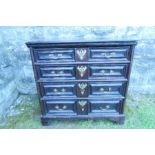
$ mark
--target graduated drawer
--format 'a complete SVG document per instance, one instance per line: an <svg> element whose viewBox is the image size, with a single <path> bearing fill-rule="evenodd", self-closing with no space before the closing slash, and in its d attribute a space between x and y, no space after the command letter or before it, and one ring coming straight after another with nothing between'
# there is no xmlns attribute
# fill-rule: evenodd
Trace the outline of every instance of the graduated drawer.
<svg viewBox="0 0 155 155"><path fill-rule="evenodd" d="M91 113L114 113L118 112L116 113L120 112L120 107L122 103L123 105L123 100L121 99L122 100L117 99L119 100L114 99L111 99L107 100L91 100L90 103L91 109Z"/></svg>
<svg viewBox="0 0 155 155"><path fill-rule="evenodd" d="M123 100L121 99L107 99L101 100L97 99L93 100L95 99L62 99L63 98L59 99L45 100L43 101L46 108L46 110L48 114L59 115L79 115L84 115L102 113L116 113L120 112L120 107L122 106L123 102Z"/></svg>
<svg viewBox="0 0 155 155"><path fill-rule="evenodd" d="M92 48L88 49L90 50L90 57L89 61L105 61L103 62L110 61L126 61L130 60L130 46L125 46L121 47L104 47L96 48Z"/></svg>
<svg viewBox="0 0 155 155"><path fill-rule="evenodd" d="M106 80L111 79L115 80L120 79L125 79L127 78L128 66L130 65L126 64L99 64L85 65L87 64L82 65L78 64L80 65L54 65L46 66L42 65L40 66L36 66L38 76L38 80L39 79L45 80L43 79L50 80L60 80L65 79L63 80L86 79L94 80L97 79L101 79Z"/></svg>
<svg viewBox="0 0 155 155"><path fill-rule="evenodd" d="M74 49L70 48L37 48L39 49L34 49L33 51L34 57L34 61L36 62L45 63L49 63L47 62L52 63L66 61L74 61Z"/></svg>
<svg viewBox="0 0 155 155"><path fill-rule="evenodd" d="M51 83L40 83L41 95L43 97L73 97L71 98L80 97L111 97L115 96L119 97L123 97L125 92L126 86L126 82L57 82Z"/></svg>

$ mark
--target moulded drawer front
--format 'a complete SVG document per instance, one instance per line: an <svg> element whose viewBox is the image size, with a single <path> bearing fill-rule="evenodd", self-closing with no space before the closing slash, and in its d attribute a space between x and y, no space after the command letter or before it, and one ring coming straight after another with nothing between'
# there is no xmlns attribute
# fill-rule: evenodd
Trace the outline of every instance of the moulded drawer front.
<svg viewBox="0 0 155 155"><path fill-rule="evenodd" d="M100 78L104 79L105 77L105 79L118 78L124 79L127 78L128 64L120 64L122 65L116 64L105 64L99 65L95 64L97 65L91 65L90 68L90 79L92 78L97 79L95 78Z"/></svg>
<svg viewBox="0 0 155 155"><path fill-rule="evenodd" d="M114 100L110 99L112 100L105 100L101 101L100 99L100 101L96 100L93 101L92 99L91 104L91 112L94 113L118 113L120 110L120 106L122 105L120 105L122 102L122 100Z"/></svg>
<svg viewBox="0 0 155 155"><path fill-rule="evenodd" d="M92 82L91 85L91 89L90 93L91 92L90 96L97 96L95 97L99 96L97 97L107 96L111 97L112 96L117 96L121 97L125 95L124 94L126 87L126 82Z"/></svg>
<svg viewBox="0 0 155 155"><path fill-rule="evenodd" d="M47 96L60 97L58 96L63 97L63 96L67 97L68 95L68 97L72 96L74 97L75 95L74 90L75 92L74 88L75 90L74 85L74 83L66 83L68 84L64 83L40 83L40 85L42 92L42 97L46 97L44 96L49 97Z"/></svg>
<svg viewBox="0 0 155 155"><path fill-rule="evenodd" d="M130 60L129 51L130 47L126 46L128 47L107 47L95 48L91 48L90 51L90 59L88 60L93 61L110 61L117 60L115 61L120 60L118 61Z"/></svg>
<svg viewBox="0 0 155 155"><path fill-rule="evenodd" d="M48 80L57 79L57 80L66 79L75 79L75 70L73 66L39 66L39 67L37 66L38 73L39 75L38 74L39 79L42 78L40 79L44 79L44 78Z"/></svg>
<svg viewBox="0 0 155 155"><path fill-rule="evenodd" d="M95 64L91 65L85 64L80 64L76 65L58 65L60 66L54 65L45 66L45 65L36 66L37 71L38 75L38 79L53 80L60 80L64 79L65 80L84 79L97 80L95 79L104 80L110 80L112 79L116 81L117 80L123 80L127 79L128 67L130 65L126 64Z"/></svg>
<svg viewBox="0 0 155 155"><path fill-rule="evenodd" d="M75 102L70 100L65 101L63 100L59 101L61 100L51 100L47 101L44 101L46 105L46 107L47 113L51 114L60 115L73 115L77 114L74 112L76 111L75 108Z"/></svg>
<svg viewBox="0 0 155 155"><path fill-rule="evenodd" d="M35 60L36 62L40 62L45 63L43 62L48 62L52 63L52 62L56 63L54 62L69 61L74 61L74 49L65 49L57 48L55 49L40 49L34 50Z"/></svg>

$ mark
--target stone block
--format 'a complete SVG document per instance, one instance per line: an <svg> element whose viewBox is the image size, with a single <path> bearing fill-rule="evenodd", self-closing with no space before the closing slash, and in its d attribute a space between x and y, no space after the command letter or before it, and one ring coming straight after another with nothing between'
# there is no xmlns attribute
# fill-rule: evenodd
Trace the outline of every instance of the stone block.
<svg viewBox="0 0 155 155"><path fill-rule="evenodd" d="M16 88L16 84L15 81L13 81L11 82L6 85L1 89L0 90L0 114L4 114L6 110L10 105L14 103L15 99L16 100L18 96L18 92Z"/></svg>

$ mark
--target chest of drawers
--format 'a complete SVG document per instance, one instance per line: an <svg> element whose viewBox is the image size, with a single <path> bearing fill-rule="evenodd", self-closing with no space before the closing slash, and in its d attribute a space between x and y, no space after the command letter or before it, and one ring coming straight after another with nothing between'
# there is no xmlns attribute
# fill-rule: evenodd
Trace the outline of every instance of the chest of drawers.
<svg viewBox="0 0 155 155"><path fill-rule="evenodd" d="M41 120L43 125L47 125L50 119L55 119L109 119L120 124L123 124L125 119L124 110L125 101L127 92L134 48L136 44L136 41L101 41L97 42L30 42L26 43L30 50L37 89L38 92L41 110Z"/></svg>

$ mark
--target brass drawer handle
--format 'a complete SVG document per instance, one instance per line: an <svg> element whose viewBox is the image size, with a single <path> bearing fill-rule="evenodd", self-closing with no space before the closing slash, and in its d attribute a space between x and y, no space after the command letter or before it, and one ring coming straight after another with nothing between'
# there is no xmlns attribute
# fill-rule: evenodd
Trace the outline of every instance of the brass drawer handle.
<svg viewBox="0 0 155 155"><path fill-rule="evenodd" d="M100 87L100 92L105 92L108 91L106 92L110 91L108 92L112 91L112 88L111 87L107 88L109 89L107 90L102 87L101 89Z"/></svg>
<svg viewBox="0 0 155 155"><path fill-rule="evenodd" d="M64 73L63 71L60 71L56 73L57 72L53 70L52 72L51 70L51 74L59 74L57 75L61 74L65 74Z"/></svg>
<svg viewBox="0 0 155 155"><path fill-rule="evenodd" d="M51 71L51 74L55 74L55 71Z"/></svg>
<svg viewBox="0 0 155 155"><path fill-rule="evenodd" d="M114 73L114 71L110 69L111 70L100 70L100 73L104 73L102 74L106 73L110 74Z"/></svg>
<svg viewBox="0 0 155 155"><path fill-rule="evenodd" d="M112 91L112 88L110 87L108 88L109 92Z"/></svg>
<svg viewBox="0 0 155 155"><path fill-rule="evenodd" d="M67 107L65 104L62 108L57 105L55 107L56 110L65 110Z"/></svg>
<svg viewBox="0 0 155 155"><path fill-rule="evenodd" d="M104 74L105 72L105 70L102 70L99 72Z"/></svg>
<svg viewBox="0 0 155 155"><path fill-rule="evenodd" d="M58 53L60 54L48 54L49 57L54 59L58 57L59 57L59 58L63 56L62 53Z"/></svg>
<svg viewBox="0 0 155 155"><path fill-rule="evenodd" d="M58 57L62 57L63 56L62 53L57 54Z"/></svg>
<svg viewBox="0 0 155 155"><path fill-rule="evenodd" d="M61 91L64 92L67 90L64 88L62 88Z"/></svg>
<svg viewBox="0 0 155 155"><path fill-rule="evenodd" d="M53 92L57 93L55 92L66 92L66 90L67 89L63 88L59 91L59 90L55 88L54 87Z"/></svg>
<svg viewBox="0 0 155 155"><path fill-rule="evenodd" d="M115 52L111 52L110 54L111 56L115 56L117 54Z"/></svg>
<svg viewBox="0 0 155 155"><path fill-rule="evenodd" d="M63 107L64 111L67 107L65 104Z"/></svg>
<svg viewBox="0 0 155 155"><path fill-rule="evenodd" d="M113 73L115 72L112 70L110 70L110 74Z"/></svg>
<svg viewBox="0 0 155 155"><path fill-rule="evenodd" d="M111 57L114 57L116 53L115 52L107 53L105 52L100 54L104 56L105 57L109 57L107 58Z"/></svg>
<svg viewBox="0 0 155 155"><path fill-rule="evenodd" d="M106 110L110 109L110 105L106 105L105 107L100 107L100 110Z"/></svg>
<svg viewBox="0 0 155 155"><path fill-rule="evenodd" d="M54 92L58 92L58 89L54 88L53 90Z"/></svg>
<svg viewBox="0 0 155 155"><path fill-rule="evenodd" d="M64 71L59 71L59 74L64 74Z"/></svg>
<svg viewBox="0 0 155 155"><path fill-rule="evenodd" d="M104 92L106 90L104 88L100 88L100 92Z"/></svg>
<svg viewBox="0 0 155 155"><path fill-rule="evenodd" d="M55 109L57 109L58 111L59 108L58 104L57 106L56 104Z"/></svg>
<svg viewBox="0 0 155 155"><path fill-rule="evenodd" d="M56 56L54 54L50 54L48 55L50 58L54 58Z"/></svg>

